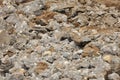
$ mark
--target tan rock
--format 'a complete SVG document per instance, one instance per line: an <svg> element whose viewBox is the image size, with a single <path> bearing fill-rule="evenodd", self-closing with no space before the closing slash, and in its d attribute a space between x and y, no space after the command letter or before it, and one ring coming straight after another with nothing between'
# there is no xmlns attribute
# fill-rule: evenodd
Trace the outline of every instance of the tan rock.
<svg viewBox="0 0 120 80"><path fill-rule="evenodd" d="M112 55L108 54L107 54L103 56L103 60L107 62L111 62L112 60Z"/></svg>
<svg viewBox="0 0 120 80"><path fill-rule="evenodd" d="M13 67L15 68L11 68L9 71L14 74L20 74L22 75L27 71L22 68L17 68Z"/></svg>
<svg viewBox="0 0 120 80"><path fill-rule="evenodd" d="M10 40L11 37L9 36L5 30L0 30L0 45L3 44L9 44Z"/></svg>
<svg viewBox="0 0 120 80"><path fill-rule="evenodd" d="M45 24L47 24L49 19L51 19L55 17L53 16L57 13L53 12L50 12L46 11L44 12L39 16L35 17L37 18L32 19L32 22L38 24L36 23L40 23L40 21Z"/></svg>
<svg viewBox="0 0 120 80"><path fill-rule="evenodd" d="M35 69L34 68L35 73L39 74L40 73L47 69L48 68L48 64L44 62L38 62Z"/></svg>
<svg viewBox="0 0 120 80"><path fill-rule="evenodd" d="M77 43L79 43L83 40L81 40L81 34L80 36L79 32L75 31L72 31L70 34L71 39Z"/></svg>
<svg viewBox="0 0 120 80"><path fill-rule="evenodd" d="M107 6L114 6L120 9L120 0L93 0L99 3L105 4Z"/></svg>
<svg viewBox="0 0 120 80"><path fill-rule="evenodd" d="M46 51L43 53L43 57L44 56L52 55L52 52L50 51Z"/></svg>
<svg viewBox="0 0 120 80"><path fill-rule="evenodd" d="M95 56L99 55L99 50L100 52L99 48L94 45L86 45L83 50L83 54L82 55L83 57L90 56Z"/></svg>

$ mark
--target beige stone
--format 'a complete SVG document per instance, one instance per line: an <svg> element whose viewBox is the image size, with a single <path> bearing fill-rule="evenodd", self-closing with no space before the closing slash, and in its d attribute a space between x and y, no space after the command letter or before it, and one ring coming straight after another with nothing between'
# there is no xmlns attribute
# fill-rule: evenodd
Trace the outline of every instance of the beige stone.
<svg viewBox="0 0 120 80"><path fill-rule="evenodd" d="M107 62L111 62L112 60L112 55L107 54L103 56L103 60Z"/></svg>
<svg viewBox="0 0 120 80"><path fill-rule="evenodd" d="M120 9L120 0L93 0L99 3L105 4L107 6L114 6Z"/></svg>

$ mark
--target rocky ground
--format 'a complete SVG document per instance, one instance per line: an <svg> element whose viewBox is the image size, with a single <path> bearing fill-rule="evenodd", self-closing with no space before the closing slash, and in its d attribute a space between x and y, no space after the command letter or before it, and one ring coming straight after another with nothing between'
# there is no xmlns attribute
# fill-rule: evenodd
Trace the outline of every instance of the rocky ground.
<svg viewBox="0 0 120 80"><path fill-rule="evenodd" d="M120 80L120 0L0 0L0 80Z"/></svg>

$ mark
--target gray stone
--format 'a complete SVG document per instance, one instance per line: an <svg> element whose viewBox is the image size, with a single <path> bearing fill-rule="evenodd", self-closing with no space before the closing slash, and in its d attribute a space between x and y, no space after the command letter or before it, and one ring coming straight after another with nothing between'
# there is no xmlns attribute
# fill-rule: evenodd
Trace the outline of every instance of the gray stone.
<svg viewBox="0 0 120 80"><path fill-rule="evenodd" d="M119 80L120 78L120 76L116 73L111 73L113 74L109 74L108 77L109 80Z"/></svg>

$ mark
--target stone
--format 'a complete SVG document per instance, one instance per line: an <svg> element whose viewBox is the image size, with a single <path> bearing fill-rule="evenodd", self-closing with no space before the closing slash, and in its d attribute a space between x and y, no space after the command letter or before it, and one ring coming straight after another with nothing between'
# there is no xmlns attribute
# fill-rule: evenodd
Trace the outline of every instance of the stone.
<svg viewBox="0 0 120 80"><path fill-rule="evenodd" d="M25 1L27 0L15 0L16 3L20 3Z"/></svg>
<svg viewBox="0 0 120 80"><path fill-rule="evenodd" d="M109 25L109 26L113 26L117 21L117 19L113 18L112 15L106 15L108 16L104 16L103 21L105 23Z"/></svg>
<svg viewBox="0 0 120 80"><path fill-rule="evenodd" d="M43 53L43 57L44 56L52 55L52 52L50 51L46 51Z"/></svg>
<svg viewBox="0 0 120 80"><path fill-rule="evenodd" d="M4 30L0 30L0 37L1 37L0 41L0 45L5 44L9 44L10 43L10 39L11 39L10 35L8 35L8 33Z"/></svg>
<svg viewBox="0 0 120 80"><path fill-rule="evenodd" d="M11 68L9 71L14 74L19 74L24 75L26 71L22 68L17 68L13 67L15 68Z"/></svg>
<svg viewBox="0 0 120 80"><path fill-rule="evenodd" d="M108 79L113 80L119 80L120 78L120 76L116 73L112 73L108 75Z"/></svg>
<svg viewBox="0 0 120 80"><path fill-rule="evenodd" d="M73 54L72 59L76 59L75 60L80 58L79 54Z"/></svg>
<svg viewBox="0 0 120 80"><path fill-rule="evenodd" d="M103 55L103 60L110 63L112 60L112 55L106 54L107 55Z"/></svg>
<svg viewBox="0 0 120 80"><path fill-rule="evenodd" d="M54 73L51 77L50 79L53 80L59 80L60 75L62 75L62 73L60 72L56 72L58 73Z"/></svg>
<svg viewBox="0 0 120 80"><path fill-rule="evenodd" d="M101 51L104 51L102 52L110 54L115 55L113 54L118 55L119 53L119 49L117 44L115 43L111 44L103 45L105 46L101 47Z"/></svg>
<svg viewBox="0 0 120 80"><path fill-rule="evenodd" d="M99 51L100 51L98 47L94 45L90 44L89 44L85 46L83 50L82 56L86 57L87 56L95 56L99 55Z"/></svg>
<svg viewBox="0 0 120 80"><path fill-rule="evenodd" d="M63 79L59 79L62 80L72 80L69 78L61 78Z"/></svg>
<svg viewBox="0 0 120 80"><path fill-rule="evenodd" d="M93 1L98 1L96 2L104 4L109 7L114 6L118 8L119 10L120 8L120 4L119 6L120 2L119 0L112 1L110 0L95 0Z"/></svg>
<svg viewBox="0 0 120 80"><path fill-rule="evenodd" d="M70 53L68 52L63 52L62 54L64 58L65 58L69 59L70 55Z"/></svg>
<svg viewBox="0 0 120 80"><path fill-rule="evenodd" d="M47 62L52 63L55 61L54 57L50 56L51 57L47 57L46 61L47 59Z"/></svg>
<svg viewBox="0 0 120 80"><path fill-rule="evenodd" d="M67 20L67 16L63 14L58 14L53 17L59 22L66 22Z"/></svg>
<svg viewBox="0 0 120 80"><path fill-rule="evenodd" d="M24 78L24 76L19 74L17 74L10 76L11 77L7 80L23 80Z"/></svg>
<svg viewBox="0 0 120 80"><path fill-rule="evenodd" d="M34 70L36 74L37 73L38 74L42 72L48 68L48 64L45 62L38 62Z"/></svg>

